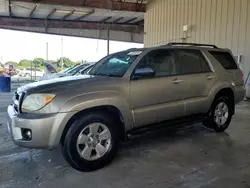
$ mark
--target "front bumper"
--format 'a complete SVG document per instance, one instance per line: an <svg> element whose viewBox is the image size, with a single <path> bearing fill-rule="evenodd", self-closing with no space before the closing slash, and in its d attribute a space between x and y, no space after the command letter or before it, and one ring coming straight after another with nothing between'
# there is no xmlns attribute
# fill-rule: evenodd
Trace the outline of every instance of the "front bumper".
<svg viewBox="0 0 250 188"><path fill-rule="evenodd" d="M56 132L55 127L60 128L60 127L64 128L64 122L56 120L59 118L59 119L63 119L64 113L46 114L27 115L25 114L16 114L16 113L13 106L9 106L8 109L8 113L9 119L7 123L9 132L10 132L14 143L19 146L29 148L41 148L52 149L56 147L59 143L59 138L61 137L57 135L57 130ZM21 129L27 129L31 130L32 134L32 138L28 141L23 138ZM58 138L57 140L53 138Z"/></svg>

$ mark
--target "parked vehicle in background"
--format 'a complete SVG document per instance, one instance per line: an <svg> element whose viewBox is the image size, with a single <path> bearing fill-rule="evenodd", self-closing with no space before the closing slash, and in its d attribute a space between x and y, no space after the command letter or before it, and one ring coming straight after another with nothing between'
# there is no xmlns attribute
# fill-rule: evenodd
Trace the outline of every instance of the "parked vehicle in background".
<svg viewBox="0 0 250 188"><path fill-rule="evenodd" d="M19 74L23 77L27 77L30 78L31 76L34 77L41 77L46 73L42 70L37 68L26 68L22 70L21 70Z"/></svg>
<svg viewBox="0 0 250 188"><path fill-rule="evenodd" d="M246 95L246 99L249 100L250 100L250 70L248 74L249 75L247 75L245 83Z"/></svg>
<svg viewBox="0 0 250 188"><path fill-rule="evenodd" d="M113 54L102 59L90 70L89 75L74 76L29 84L18 89L13 98L13 104L8 107L9 122L8 126L15 144L29 148L43 148L54 149L61 143L64 157L73 168L82 171L89 171L98 169L110 163L116 154L120 144L130 134L137 134L146 130L154 128L160 123L165 122L162 126L201 122L207 127L221 133L227 129L235 112L235 105L244 99L245 92L243 86L244 82L241 71L234 59L230 50L222 49L212 45L179 43L171 43L164 46L140 49L131 49Z"/></svg>
<svg viewBox="0 0 250 188"><path fill-rule="evenodd" d="M79 75L83 74L89 70L90 70L90 68L95 64L93 63L86 63L78 65L73 68L71 68L65 71L61 71L57 73L49 74L47 74L40 78L40 81L53 79L58 78L70 76Z"/></svg>
<svg viewBox="0 0 250 188"><path fill-rule="evenodd" d="M89 65L80 70L78 70L80 71L73 75L77 75L75 76L80 75L88 75L92 68L94 67L95 63L93 63Z"/></svg>
<svg viewBox="0 0 250 188"><path fill-rule="evenodd" d="M68 67L70 68L67 68L57 73L67 73L70 69L71 71L72 67Z"/></svg>
<svg viewBox="0 0 250 188"><path fill-rule="evenodd" d="M12 76L17 75L16 69L15 69L14 65L6 64L4 66L5 72L7 75Z"/></svg>
<svg viewBox="0 0 250 188"><path fill-rule="evenodd" d="M5 76L6 75L4 66L3 63L2 65L0 61L0 77L3 76Z"/></svg>

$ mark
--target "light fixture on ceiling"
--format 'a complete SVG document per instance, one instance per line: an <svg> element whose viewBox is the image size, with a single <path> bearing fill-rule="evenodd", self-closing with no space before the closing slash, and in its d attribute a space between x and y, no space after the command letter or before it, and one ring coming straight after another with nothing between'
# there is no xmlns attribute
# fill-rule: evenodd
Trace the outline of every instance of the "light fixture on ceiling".
<svg viewBox="0 0 250 188"><path fill-rule="evenodd" d="M67 14L72 12L72 10L56 10L56 13L60 13ZM74 11L74 14L78 14L83 15L90 13L87 11Z"/></svg>

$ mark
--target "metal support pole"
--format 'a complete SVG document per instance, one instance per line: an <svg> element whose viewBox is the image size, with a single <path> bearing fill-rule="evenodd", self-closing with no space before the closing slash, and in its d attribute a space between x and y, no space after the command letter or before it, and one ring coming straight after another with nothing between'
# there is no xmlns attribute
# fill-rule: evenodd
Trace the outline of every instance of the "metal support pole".
<svg viewBox="0 0 250 188"><path fill-rule="evenodd" d="M33 61L31 61L31 71L30 69L31 73L31 82L32 80L32 67Z"/></svg>
<svg viewBox="0 0 250 188"><path fill-rule="evenodd" d="M63 52L63 36L61 39L61 51L62 63L61 68L63 71L64 67L64 63Z"/></svg>
<svg viewBox="0 0 250 188"><path fill-rule="evenodd" d="M109 55L110 51L110 30L108 25L107 30L107 55Z"/></svg>
<svg viewBox="0 0 250 188"><path fill-rule="evenodd" d="M48 50L49 46L48 45L48 41L46 44L46 60L48 63L48 52L49 54Z"/></svg>
<svg viewBox="0 0 250 188"><path fill-rule="evenodd" d="M36 62L34 62L34 75L36 81Z"/></svg>

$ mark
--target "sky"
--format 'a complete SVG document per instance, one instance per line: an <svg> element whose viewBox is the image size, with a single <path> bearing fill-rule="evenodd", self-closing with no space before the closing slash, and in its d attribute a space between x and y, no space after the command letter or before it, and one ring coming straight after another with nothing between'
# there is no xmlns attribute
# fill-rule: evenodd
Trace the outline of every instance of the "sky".
<svg viewBox="0 0 250 188"><path fill-rule="evenodd" d="M62 53L61 42L63 37L63 56L69 58L74 61L78 61L85 60L91 62L96 61L107 55L107 42L104 40L91 39L75 37L71 37L54 35L34 33L8 30L0 29L0 60L3 64L8 61L13 61L18 62L23 59L27 59L32 60L38 57L46 59L46 45L48 42L48 60L56 60L60 58ZM130 48L138 48L143 47L143 44L130 43L124 42L110 41L110 53L112 53Z"/></svg>

